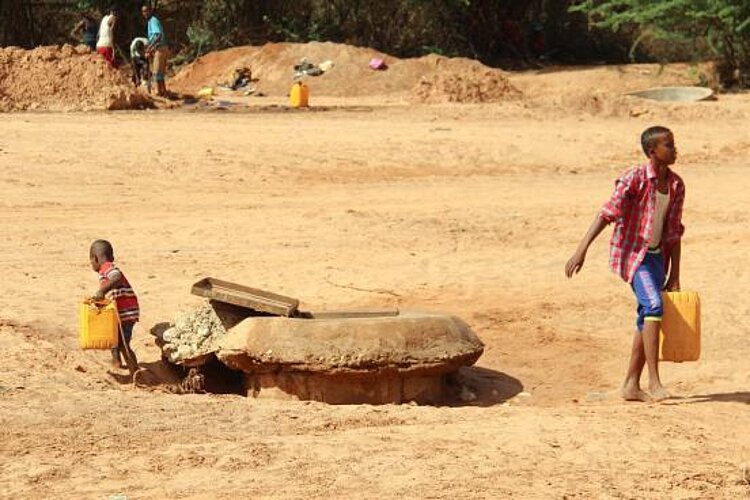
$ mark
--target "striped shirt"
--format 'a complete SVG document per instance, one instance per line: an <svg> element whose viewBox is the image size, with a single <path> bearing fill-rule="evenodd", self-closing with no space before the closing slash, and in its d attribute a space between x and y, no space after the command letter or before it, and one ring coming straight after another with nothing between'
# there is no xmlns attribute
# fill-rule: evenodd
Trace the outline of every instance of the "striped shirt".
<svg viewBox="0 0 750 500"><path fill-rule="evenodd" d="M107 284L110 282L118 282L115 286L107 292L106 297L116 302L120 321L124 323L133 323L139 321L139 305L137 297L133 289L124 275L112 262L106 262L99 268L99 278L100 284Z"/></svg>
<svg viewBox="0 0 750 500"><path fill-rule="evenodd" d="M609 223L614 222L615 226L610 245L610 267L613 272L620 275L628 283L632 282L635 272L645 257L652 234L656 210L657 174L656 169L649 163L628 170L616 181L614 191L610 199L600 210L600 216ZM686 188L681 178L670 169L667 169L667 178L669 198L660 246L664 257L665 265L669 265L670 250L680 241L685 229L681 221Z"/></svg>

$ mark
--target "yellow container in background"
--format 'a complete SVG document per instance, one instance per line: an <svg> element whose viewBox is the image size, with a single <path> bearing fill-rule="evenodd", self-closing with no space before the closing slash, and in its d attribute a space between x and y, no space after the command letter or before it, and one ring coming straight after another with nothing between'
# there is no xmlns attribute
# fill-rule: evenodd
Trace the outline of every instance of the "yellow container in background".
<svg viewBox="0 0 750 500"><path fill-rule="evenodd" d="M309 89L304 83L300 82L295 82L291 88L290 93L290 106L293 108L305 107L309 106Z"/></svg>
<svg viewBox="0 0 750 500"><path fill-rule="evenodd" d="M116 346L118 342L119 326L118 315L115 302L106 300L96 302L88 300L84 300L79 307L79 344L82 349L109 349Z"/></svg>
<svg viewBox="0 0 750 500"><path fill-rule="evenodd" d="M700 358L701 342L700 301L697 292L682 291L678 292L663 292L663 315L660 336L660 360L673 362L696 361Z"/></svg>
<svg viewBox="0 0 750 500"><path fill-rule="evenodd" d="M196 94L199 99L209 99L214 96L214 91L213 87L202 87Z"/></svg>

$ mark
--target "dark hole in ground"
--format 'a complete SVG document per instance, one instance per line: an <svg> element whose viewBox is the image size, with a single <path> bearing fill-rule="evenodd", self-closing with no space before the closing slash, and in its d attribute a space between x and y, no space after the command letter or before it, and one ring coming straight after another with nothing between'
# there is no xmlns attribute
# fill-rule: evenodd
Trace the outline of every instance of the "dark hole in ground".
<svg viewBox="0 0 750 500"><path fill-rule="evenodd" d="M209 393L216 394L233 394L246 395L243 385L243 372L231 370L225 365L215 359L200 367L200 371L204 377L204 390Z"/></svg>

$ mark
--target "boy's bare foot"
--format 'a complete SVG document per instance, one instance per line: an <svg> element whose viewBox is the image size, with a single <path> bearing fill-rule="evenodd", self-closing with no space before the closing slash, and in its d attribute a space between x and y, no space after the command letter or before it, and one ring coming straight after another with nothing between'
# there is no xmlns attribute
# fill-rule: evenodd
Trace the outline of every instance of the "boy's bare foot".
<svg viewBox="0 0 750 500"><path fill-rule="evenodd" d="M657 387L649 388L649 392L652 400L656 402L665 400L671 398L671 394L662 386Z"/></svg>
<svg viewBox="0 0 750 500"><path fill-rule="evenodd" d="M621 394L622 398L626 401L630 401L651 402L652 398L645 392L638 387L622 387Z"/></svg>
<svg viewBox="0 0 750 500"><path fill-rule="evenodd" d="M111 362L111 368L115 370L119 370L124 368L120 360L115 360L114 358Z"/></svg>

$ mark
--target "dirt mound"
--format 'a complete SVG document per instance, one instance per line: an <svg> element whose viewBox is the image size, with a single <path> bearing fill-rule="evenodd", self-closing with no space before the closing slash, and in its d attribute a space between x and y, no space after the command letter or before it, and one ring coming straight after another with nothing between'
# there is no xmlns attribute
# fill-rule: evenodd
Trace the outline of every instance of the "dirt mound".
<svg viewBox="0 0 750 500"><path fill-rule="evenodd" d="M0 48L0 111L37 110L62 111L130 109L151 107L151 98L137 91L123 73L107 67L103 60L83 47L64 46L39 47L32 50L26 50L15 47Z"/></svg>
<svg viewBox="0 0 750 500"><path fill-rule="evenodd" d="M420 102L487 102L504 100L518 96L520 92L511 85L503 71L487 67L475 61L462 58L453 59L434 55L411 59L400 59L372 49L328 42L312 42L307 44L271 43L258 47L253 46L237 47L205 55L184 68L171 82L171 86L180 92L193 93L202 87L220 85L238 68L250 68L254 81L252 85L256 90L270 96L286 96L293 81L294 67L304 58L315 65L330 60L334 67L319 76L304 78L314 96L345 97L387 96ZM367 64L374 58L385 59L387 70L373 70Z"/></svg>
<svg viewBox="0 0 750 500"><path fill-rule="evenodd" d="M474 103L498 102L520 97L522 93L511 84L506 75L500 70L489 68L476 61L461 58L450 59L432 55L422 59L426 62L433 64L435 69L430 75L422 77L411 91L411 101L416 102L436 103L445 102Z"/></svg>
<svg viewBox="0 0 750 500"><path fill-rule="evenodd" d="M713 116L726 116L727 110L708 103L674 103L658 102L626 95L631 92L660 87L677 86L703 86L716 87L715 66L711 63L692 64L676 63L671 65L645 64L607 65L580 67L547 67L543 69L513 74L511 80L524 94L524 104L530 108L540 110L546 115L559 115L584 114L609 117L685 118L700 117L709 113Z"/></svg>

